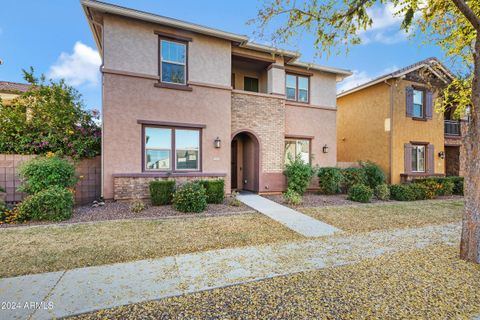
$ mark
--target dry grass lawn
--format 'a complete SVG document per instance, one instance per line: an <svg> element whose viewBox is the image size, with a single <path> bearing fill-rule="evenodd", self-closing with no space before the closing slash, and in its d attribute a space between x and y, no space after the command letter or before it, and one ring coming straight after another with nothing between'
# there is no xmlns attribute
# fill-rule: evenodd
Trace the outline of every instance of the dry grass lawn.
<svg viewBox="0 0 480 320"><path fill-rule="evenodd" d="M401 228L408 228L419 227L427 225L436 225L456 222L460 222L463 212L463 200L430 200L428 201L403 202L397 202L385 204L364 204L349 206L323 207L315 208L304 208L299 210L315 218L338 227L344 231L352 233Z"/></svg>
<svg viewBox="0 0 480 320"><path fill-rule="evenodd" d="M2 263L0 270L0 277L5 277L113 263L160 257L213 249L261 244L281 241L302 239L302 237L270 219L258 214L245 214L245 215L203 218L98 222L99 223L23 228L0 229L0 259Z"/></svg>
<svg viewBox="0 0 480 320"><path fill-rule="evenodd" d="M301 273L260 281L150 302L125 306L78 316L77 319L280 319L469 319L480 313L480 265L458 260L458 247L437 245L421 250L414 250L365 260L356 264Z"/></svg>

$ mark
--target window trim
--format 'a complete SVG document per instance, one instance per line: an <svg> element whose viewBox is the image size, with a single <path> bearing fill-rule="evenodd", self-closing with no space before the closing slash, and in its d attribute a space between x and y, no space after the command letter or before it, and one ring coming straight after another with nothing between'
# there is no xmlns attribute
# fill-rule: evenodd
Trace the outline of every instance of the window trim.
<svg viewBox="0 0 480 320"><path fill-rule="evenodd" d="M313 138L311 137L304 137L286 136L284 139L284 157L283 162L285 166L285 158L287 155L285 151L285 142L290 141L294 141L296 142L302 140L303 141L308 141L309 143L309 164L312 164L312 142ZM297 145L295 142L295 148Z"/></svg>
<svg viewBox="0 0 480 320"><path fill-rule="evenodd" d="M178 173L195 172L202 172L203 168L202 157L203 152L202 147L203 140L202 136L203 132L203 127L197 126L188 127L186 126L164 125L160 124L148 124L142 123L141 128L142 132L141 136L142 150L142 162L141 164L142 168L142 172ZM146 164L146 153L147 149L146 147L145 134L146 128L160 128L171 129L171 145L170 162L171 164L170 169L147 169ZM199 133L198 165L198 169L177 169L176 158L176 130L185 130L198 131Z"/></svg>
<svg viewBox="0 0 480 320"><path fill-rule="evenodd" d="M311 80L311 76L309 75L302 74L290 72L286 72L285 75L285 96L287 101L294 101L300 103L306 104L310 104L310 94ZM300 101L299 98L299 89L300 91L299 84L299 77L304 78L306 78L308 82L307 95L307 101ZM295 99L289 99L287 93L287 88L291 88L292 87L287 87L287 78L289 75L295 77L295 82L296 86L295 91Z"/></svg>
<svg viewBox="0 0 480 320"><path fill-rule="evenodd" d="M416 147L417 149L417 158L416 165L418 170L418 147L423 147L424 153L424 167L422 171L414 170L412 165L411 170L411 172L414 173L427 173L428 171L427 165L428 157L427 152L428 152L427 148L428 144L415 142L417 143L411 143L412 149L413 151Z"/></svg>
<svg viewBox="0 0 480 320"><path fill-rule="evenodd" d="M415 91L421 91L422 93L422 116L420 117L413 116L413 113L412 115L412 119L415 120L425 121L427 120L426 115L426 99L427 89L423 87L416 86L412 86L413 91L412 94L412 107L414 108L414 100Z"/></svg>
<svg viewBox="0 0 480 320"><path fill-rule="evenodd" d="M157 33L158 35L158 67L159 81L157 87L170 88L174 89L177 88L184 89L189 87L188 83L189 79L189 70L188 65L189 61L188 57L189 53L189 41L167 36L164 34ZM162 80L162 48L161 41L166 41L173 42L181 44L185 46L185 65L184 63L185 72L184 83L177 83L165 81ZM164 61L167 63L170 63L178 65L183 65L175 62Z"/></svg>

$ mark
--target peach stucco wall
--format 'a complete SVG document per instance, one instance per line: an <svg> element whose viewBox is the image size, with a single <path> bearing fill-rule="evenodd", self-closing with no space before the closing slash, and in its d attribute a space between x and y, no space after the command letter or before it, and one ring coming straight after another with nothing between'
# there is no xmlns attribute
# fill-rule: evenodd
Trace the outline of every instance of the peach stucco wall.
<svg viewBox="0 0 480 320"><path fill-rule="evenodd" d="M108 74L104 74L104 102L103 106L104 128L103 140L104 172L104 198L111 198L113 194L113 188L112 173L140 173L142 169L142 129L137 120L165 121L207 125L202 131L202 163L204 172L228 173L230 164L230 152L229 143L231 135L229 123L231 115L231 91L218 89L193 86L193 91L189 92L153 87L156 80L152 80ZM219 149L214 148L214 141L217 136L222 140L223 146ZM226 181L228 189L230 180L227 176Z"/></svg>

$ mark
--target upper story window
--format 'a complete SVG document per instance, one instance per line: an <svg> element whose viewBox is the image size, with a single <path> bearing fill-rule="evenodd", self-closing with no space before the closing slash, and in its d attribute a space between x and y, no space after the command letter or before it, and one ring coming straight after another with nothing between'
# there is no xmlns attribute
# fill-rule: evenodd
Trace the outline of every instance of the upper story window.
<svg viewBox="0 0 480 320"><path fill-rule="evenodd" d="M187 45L183 42L161 39L160 42L160 70L161 82L168 83L186 85L187 63L186 64L187 57Z"/></svg>
<svg viewBox="0 0 480 320"><path fill-rule="evenodd" d="M309 77L290 74L286 74L286 98L289 100L307 103L309 102Z"/></svg>
<svg viewBox="0 0 480 320"><path fill-rule="evenodd" d="M248 77L244 77L244 90L247 91L255 92L259 92L259 86L258 79L256 78Z"/></svg>
<svg viewBox="0 0 480 320"><path fill-rule="evenodd" d="M417 89L413 90L413 116L417 118L423 118L424 116L424 101L425 103L424 95L424 91L422 90L415 90Z"/></svg>
<svg viewBox="0 0 480 320"><path fill-rule="evenodd" d="M144 169L147 171L196 171L200 170L200 137L201 133L200 129L188 129L157 127L144 127L144 160L145 158Z"/></svg>

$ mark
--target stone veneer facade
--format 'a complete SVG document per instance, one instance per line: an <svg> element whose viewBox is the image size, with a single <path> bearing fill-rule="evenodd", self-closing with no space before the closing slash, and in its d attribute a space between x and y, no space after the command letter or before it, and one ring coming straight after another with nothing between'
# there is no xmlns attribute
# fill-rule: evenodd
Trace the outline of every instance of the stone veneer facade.
<svg viewBox="0 0 480 320"><path fill-rule="evenodd" d="M282 173L284 164L285 122L285 100L282 96L277 97L270 95L241 92L232 92L232 103L231 122L232 134L245 130L251 131L258 137L260 145L260 173Z"/></svg>

